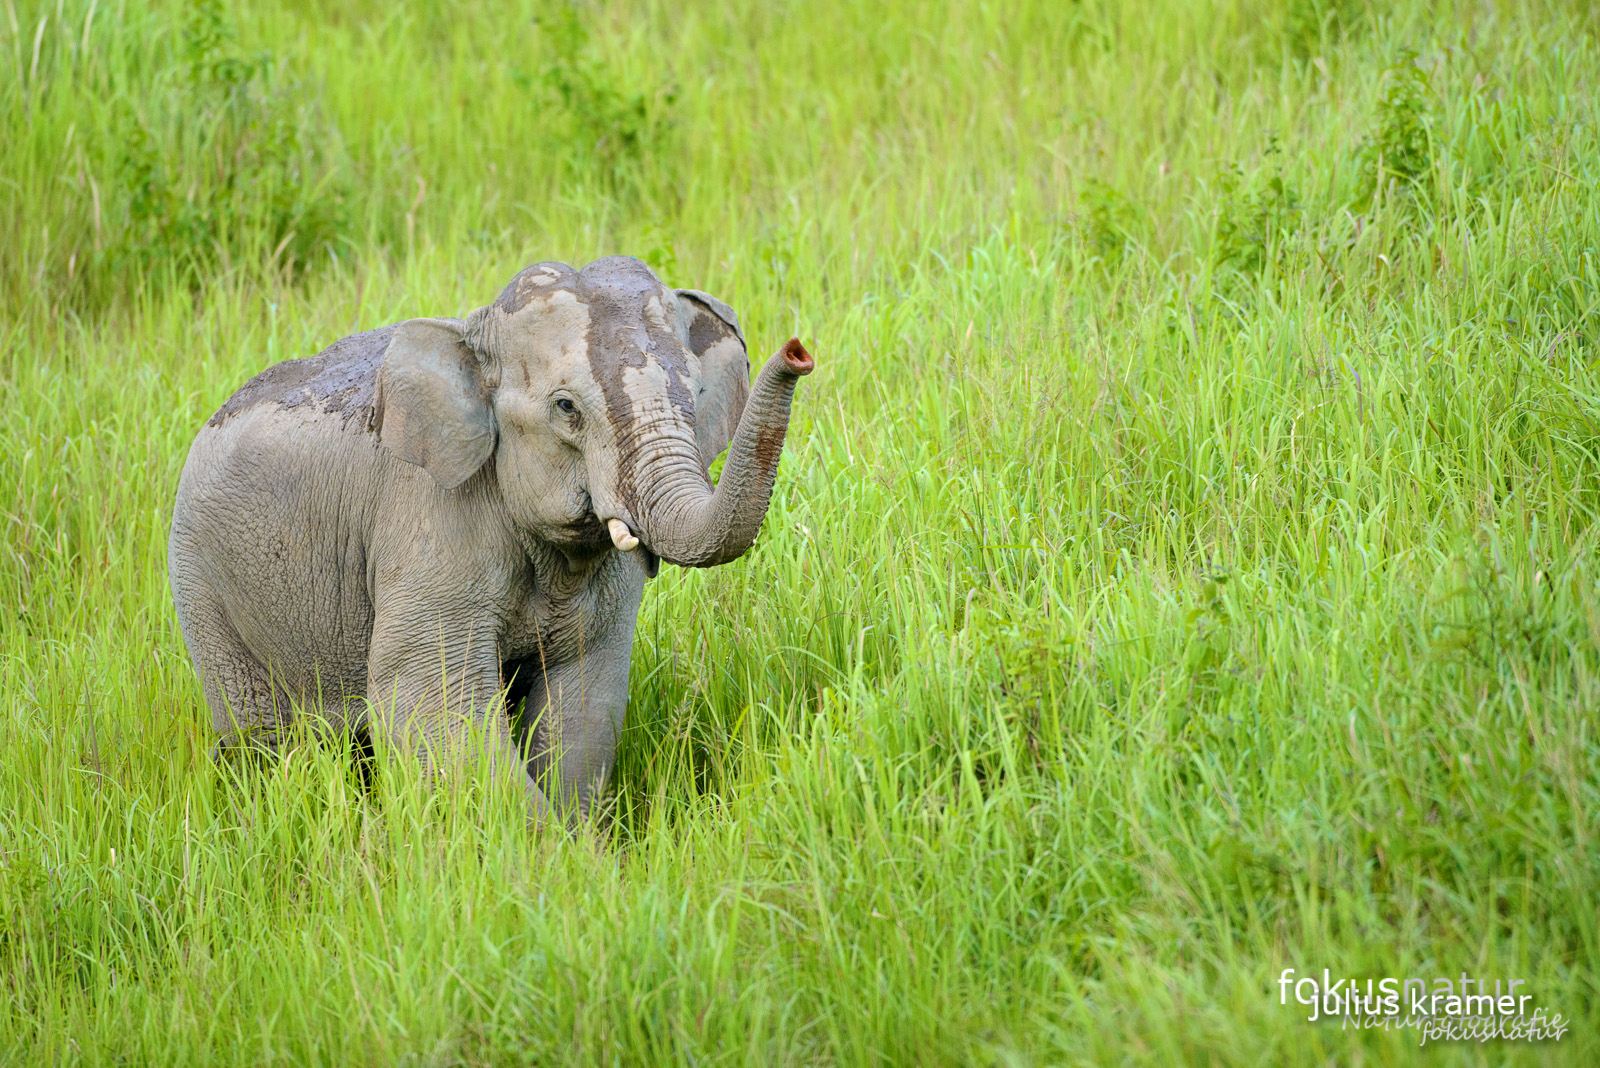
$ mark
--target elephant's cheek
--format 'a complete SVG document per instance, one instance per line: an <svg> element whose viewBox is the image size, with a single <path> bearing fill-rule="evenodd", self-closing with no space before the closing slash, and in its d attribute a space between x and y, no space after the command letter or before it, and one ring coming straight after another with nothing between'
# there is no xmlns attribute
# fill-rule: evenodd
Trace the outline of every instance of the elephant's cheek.
<svg viewBox="0 0 1600 1068"><path fill-rule="evenodd" d="M501 483L507 509L514 524L525 532L549 541L561 543L588 542L600 538L602 529L591 510L589 497L585 491L582 467L567 449L567 455L525 455L514 458L512 469L502 472Z"/></svg>

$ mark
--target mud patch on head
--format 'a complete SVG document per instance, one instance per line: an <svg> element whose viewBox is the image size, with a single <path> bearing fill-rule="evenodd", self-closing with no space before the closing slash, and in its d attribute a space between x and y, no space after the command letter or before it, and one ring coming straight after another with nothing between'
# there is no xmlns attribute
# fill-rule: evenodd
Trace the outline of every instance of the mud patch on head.
<svg viewBox="0 0 1600 1068"><path fill-rule="evenodd" d="M394 327L390 326L345 337L317 355L278 363L252 378L221 406L208 421L208 426L221 427L233 415L266 404L276 404L281 410L311 405L323 413L341 415L341 426L357 418L369 430L376 392L377 372Z"/></svg>
<svg viewBox="0 0 1600 1068"><path fill-rule="evenodd" d="M520 311L536 294L558 287L570 286L577 274L569 265L553 261L546 261L525 268L507 285L495 302L494 307L508 315Z"/></svg>

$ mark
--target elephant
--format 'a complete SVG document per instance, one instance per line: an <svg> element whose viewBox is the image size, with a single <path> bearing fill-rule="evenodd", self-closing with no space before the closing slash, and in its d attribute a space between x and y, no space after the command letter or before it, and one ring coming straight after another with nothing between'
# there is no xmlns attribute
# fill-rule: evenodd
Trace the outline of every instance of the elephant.
<svg viewBox="0 0 1600 1068"><path fill-rule="evenodd" d="M366 735L436 774L473 739L489 776L522 786L531 823L588 816L607 781L624 715L634 629L645 585L662 563L702 568L735 560L751 546L766 515L797 383L815 364L798 338L785 343L751 383L745 338L734 310L705 292L667 287L637 259L618 256L582 267L544 261L520 271L493 302L459 318L419 318L346 337L319 354L272 365L233 394L198 431L181 474L173 511L167 564L178 620L217 733L216 754L276 751L296 720ZM726 448L724 467L713 486L708 469Z"/></svg>

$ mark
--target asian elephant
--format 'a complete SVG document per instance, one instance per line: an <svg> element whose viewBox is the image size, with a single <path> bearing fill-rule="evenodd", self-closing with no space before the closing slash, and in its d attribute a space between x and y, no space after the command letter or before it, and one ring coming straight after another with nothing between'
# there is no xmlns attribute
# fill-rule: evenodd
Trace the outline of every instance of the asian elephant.
<svg viewBox="0 0 1600 1068"><path fill-rule="evenodd" d="M489 769L522 785L535 823L555 811L587 814L610 769L626 702L632 638L643 589L662 561L699 568L731 561L749 549L766 513L798 379L815 365L798 339L788 341L750 384L746 344L734 311L706 293L667 288L638 260L612 256L580 269L544 262L520 271L494 302L459 319L415 319L344 338L316 356L278 363L248 382L209 419L193 443L178 486L169 545L169 573L180 624L220 738L219 749L276 747L294 715L313 711L321 722L411 752L433 769L469 736L486 745ZM714 487L707 469L726 446L729 455ZM514 724L509 711L525 700L527 713Z"/></svg>

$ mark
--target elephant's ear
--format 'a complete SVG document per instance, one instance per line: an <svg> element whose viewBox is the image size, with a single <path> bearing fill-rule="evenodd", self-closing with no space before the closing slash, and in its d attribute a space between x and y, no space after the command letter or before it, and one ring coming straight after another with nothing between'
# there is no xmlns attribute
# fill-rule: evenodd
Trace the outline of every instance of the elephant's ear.
<svg viewBox="0 0 1600 1068"><path fill-rule="evenodd" d="M485 463L494 448L496 429L489 393L477 355L464 342L465 323L447 319L415 319L396 325L384 355L379 373L375 416L380 442L408 462L425 468L445 490L459 486Z"/></svg>
<svg viewBox="0 0 1600 1068"><path fill-rule="evenodd" d="M701 386L695 401L695 421L697 440L703 463L708 469L712 462L729 444L741 418L749 391L749 359L736 312L719 300L697 290L678 290L680 315L688 345L700 360Z"/></svg>

